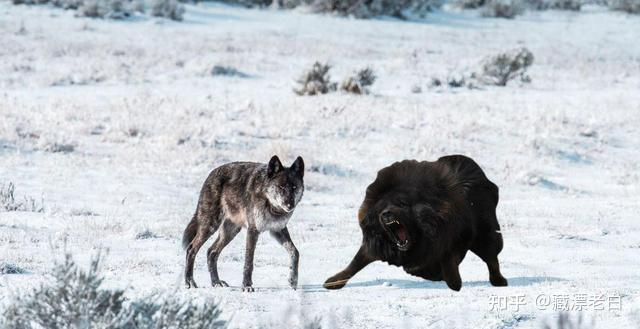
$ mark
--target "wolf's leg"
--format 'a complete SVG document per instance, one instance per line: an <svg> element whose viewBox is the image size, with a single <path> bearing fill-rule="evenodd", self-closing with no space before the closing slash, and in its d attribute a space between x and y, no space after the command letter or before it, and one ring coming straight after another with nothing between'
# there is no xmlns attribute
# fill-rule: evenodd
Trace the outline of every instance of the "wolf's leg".
<svg viewBox="0 0 640 329"><path fill-rule="evenodd" d="M354 276L358 272L371 263L376 260L375 258L370 256L366 251L364 246L361 246L351 262L344 270L327 279L323 285L324 288L329 289L339 289L345 286L348 280Z"/></svg>
<svg viewBox="0 0 640 329"><path fill-rule="evenodd" d="M258 238L260 232L253 228L249 227L247 230L247 235L245 255L245 261L243 275L243 291L252 292L255 290L252 286L252 277L254 254Z"/></svg>
<svg viewBox="0 0 640 329"><path fill-rule="evenodd" d="M293 243L287 228L286 227L279 231L270 231L271 235L286 249L290 256L290 270L289 283L292 288L296 290L298 279L298 271L299 253L297 249Z"/></svg>
<svg viewBox="0 0 640 329"><path fill-rule="evenodd" d="M452 255L442 261L441 264L442 276L448 287L453 290L458 291L461 289L462 283L458 267L460 262L460 257L456 255Z"/></svg>
<svg viewBox="0 0 640 329"><path fill-rule="evenodd" d="M186 257L185 279L185 283L187 288L198 288L193 278L193 271L194 263L196 255L201 247L211 235L214 231L213 232L207 227L199 226L195 237L189 244L187 248Z"/></svg>
<svg viewBox="0 0 640 329"><path fill-rule="evenodd" d="M219 235L214 243L209 249L207 253L208 257L208 264L211 277L211 283L213 287L228 287L228 285L225 281L221 281L218 276L217 265L218 258L221 252L235 237L241 229L241 227L236 225L229 220L225 220L222 225L222 229L219 231Z"/></svg>

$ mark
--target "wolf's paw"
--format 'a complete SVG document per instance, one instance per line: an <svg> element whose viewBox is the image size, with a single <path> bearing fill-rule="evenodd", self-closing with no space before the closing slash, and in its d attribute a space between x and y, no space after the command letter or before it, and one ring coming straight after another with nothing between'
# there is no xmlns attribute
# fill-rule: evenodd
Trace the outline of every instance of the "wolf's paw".
<svg viewBox="0 0 640 329"><path fill-rule="evenodd" d="M215 287L228 287L229 285L224 281L221 280L213 283L212 282L212 286Z"/></svg>
<svg viewBox="0 0 640 329"><path fill-rule="evenodd" d="M298 289L297 288L297 280L298 282L297 278L291 278L288 280L290 287L294 290Z"/></svg>
<svg viewBox="0 0 640 329"><path fill-rule="evenodd" d="M243 288L242 286L242 291L245 292L253 292L256 290L251 286L244 286Z"/></svg>
<svg viewBox="0 0 640 329"><path fill-rule="evenodd" d="M187 281L186 279L185 285L187 289L192 288L198 288L197 285L193 279L188 279Z"/></svg>

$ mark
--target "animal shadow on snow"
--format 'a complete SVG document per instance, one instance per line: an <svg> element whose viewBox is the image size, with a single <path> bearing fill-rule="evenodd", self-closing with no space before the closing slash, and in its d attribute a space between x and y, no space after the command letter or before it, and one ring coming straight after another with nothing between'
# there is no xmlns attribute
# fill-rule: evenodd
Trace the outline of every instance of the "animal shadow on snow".
<svg viewBox="0 0 640 329"><path fill-rule="evenodd" d="M385 283L389 283L393 287L403 289L449 289L444 281L439 281L437 282L425 280L390 279L387 280L381 279L367 281L355 282L347 284L344 289L359 287L372 287L381 286ZM510 287L516 287L531 286L537 284L549 282L563 282L568 280L555 277L541 277L515 277L507 278ZM479 281L463 281L463 291L465 287L492 287L488 280L481 280ZM305 286L305 288L314 288L311 286Z"/></svg>

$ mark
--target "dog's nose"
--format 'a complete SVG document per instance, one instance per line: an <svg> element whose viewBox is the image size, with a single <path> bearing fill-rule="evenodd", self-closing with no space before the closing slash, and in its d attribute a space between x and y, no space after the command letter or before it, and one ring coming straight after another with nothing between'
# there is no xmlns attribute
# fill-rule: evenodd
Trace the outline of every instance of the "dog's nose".
<svg viewBox="0 0 640 329"><path fill-rule="evenodd" d="M382 220L383 219L387 220L392 218L392 213L390 211L386 210L381 213Z"/></svg>

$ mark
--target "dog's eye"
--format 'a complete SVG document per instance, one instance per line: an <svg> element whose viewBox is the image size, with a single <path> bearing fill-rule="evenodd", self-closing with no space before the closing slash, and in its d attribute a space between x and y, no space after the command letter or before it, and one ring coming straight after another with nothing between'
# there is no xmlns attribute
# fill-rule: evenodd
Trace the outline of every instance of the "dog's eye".
<svg viewBox="0 0 640 329"><path fill-rule="evenodd" d="M400 207L408 207L408 203L404 201L399 201L398 204Z"/></svg>
<svg viewBox="0 0 640 329"><path fill-rule="evenodd" d="M292 186L292 189L295 190L296 188L296 186Z"/></svg>

